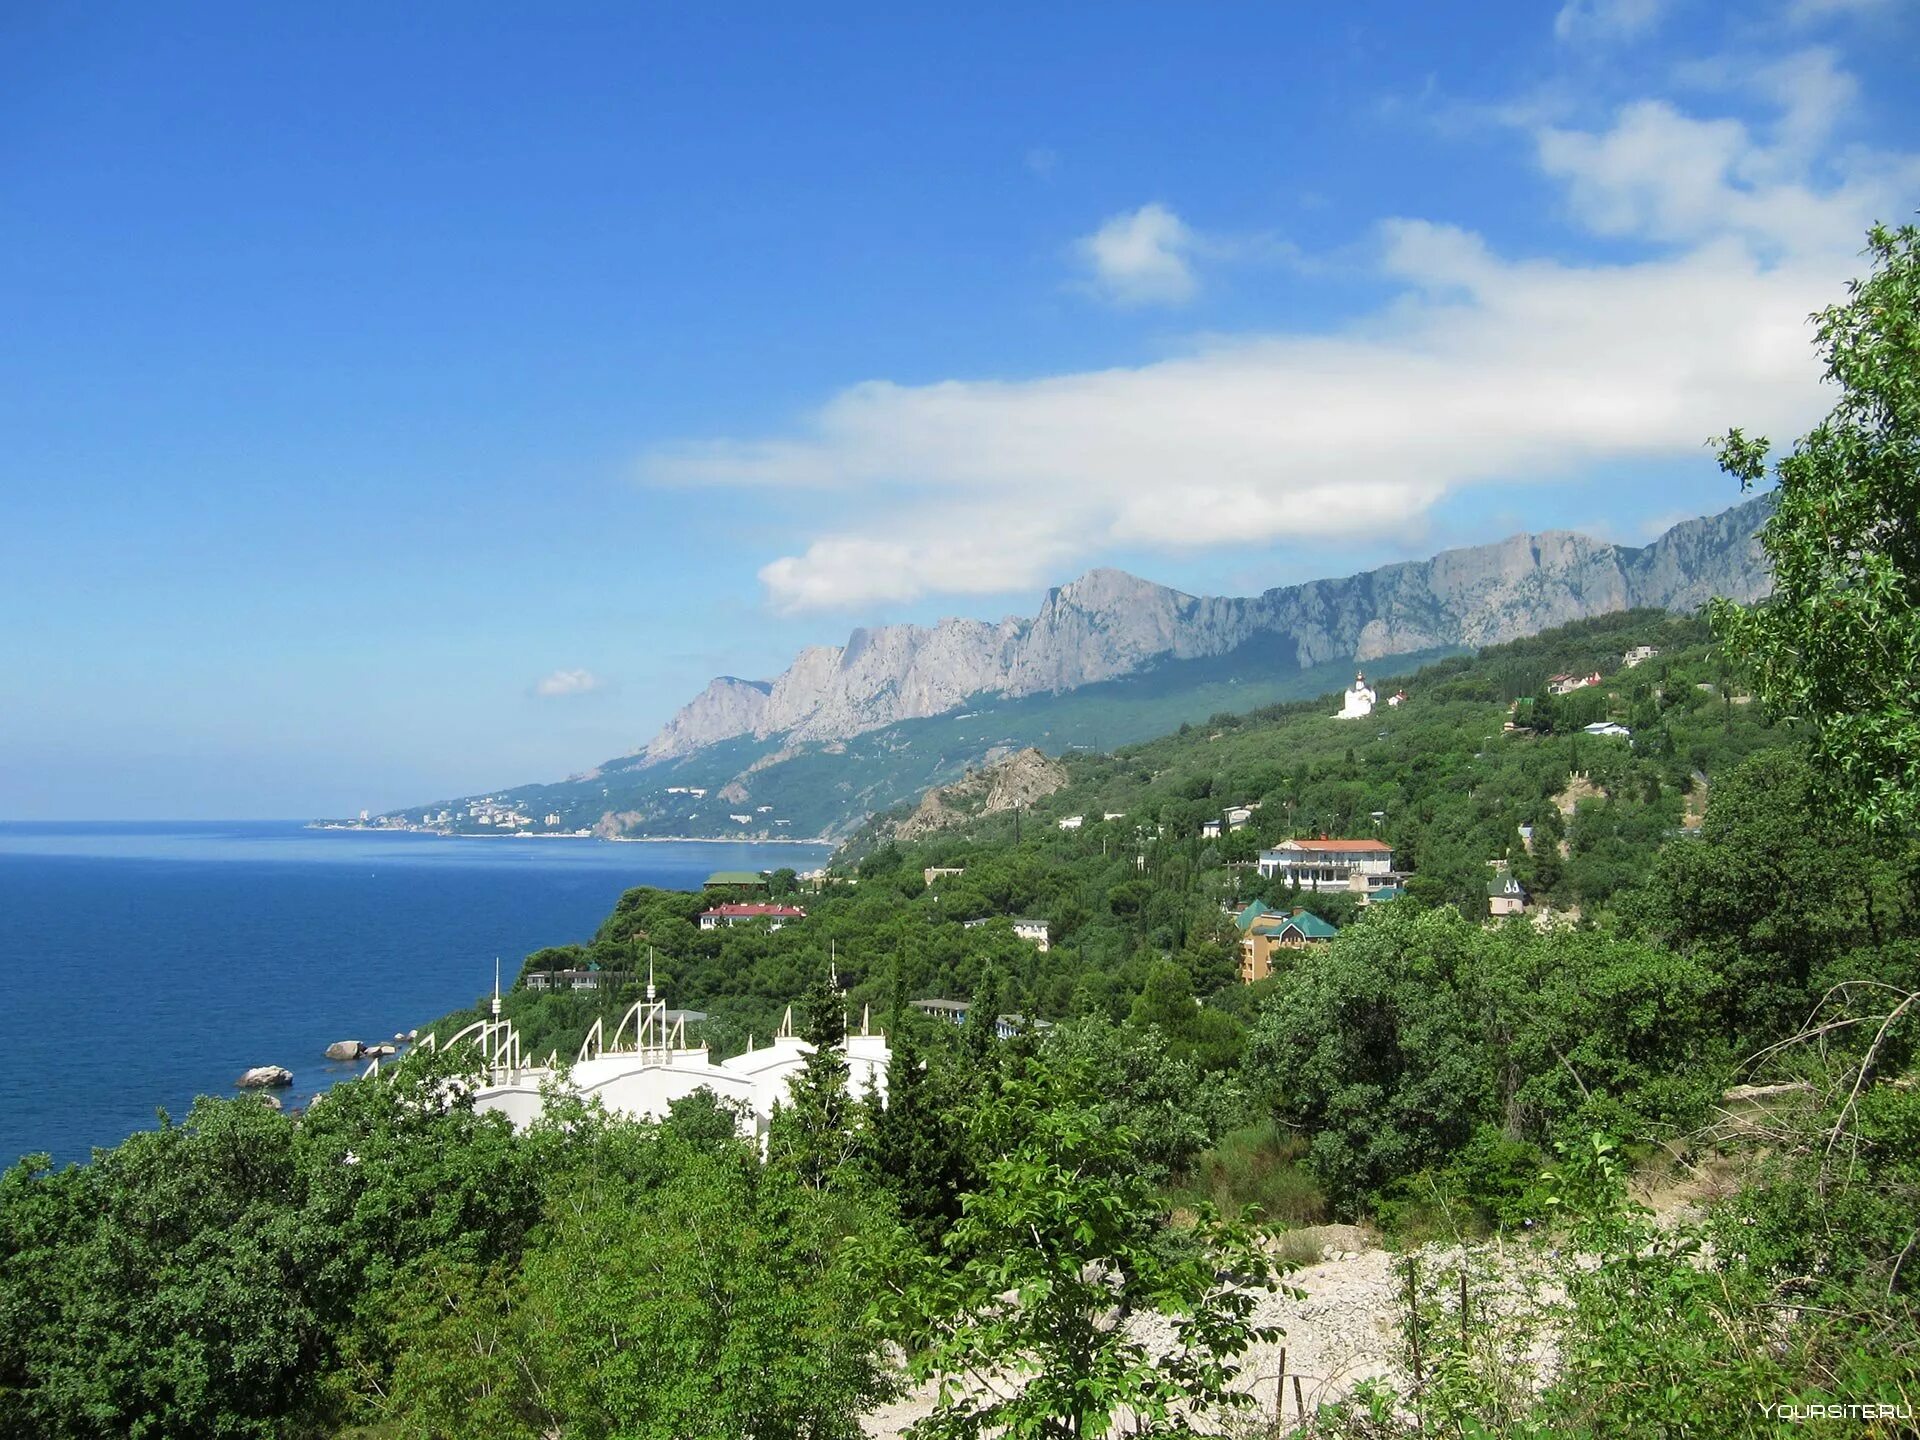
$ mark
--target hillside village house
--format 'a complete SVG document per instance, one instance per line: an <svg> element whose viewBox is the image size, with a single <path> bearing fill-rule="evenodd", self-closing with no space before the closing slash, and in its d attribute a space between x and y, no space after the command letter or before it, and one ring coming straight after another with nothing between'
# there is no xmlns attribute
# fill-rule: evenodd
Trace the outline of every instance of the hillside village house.
<svg viewBox="0 0 1920 1440"><path fill-rule="evenodd" d="M1084 815L1075 815L1062 818L1057 823L1057 828L1063 831L1080 829L1084 823Z"/></svg>
<svg viewBox="0 0 1920 1440"><path fill-rule="evenodd" d="M1504 869L1490 880L1487 887L1489 915L1496 918L1521 913L1525 908L1528 899L1525 890L1511 872Z"/></svg>
<svg viewBox="0 0 1920 1440"><path fill-rule="evenodd" d="M605 972L595 968L528 972L523 979L524 989L535 992L574 991L596 991L632 977L623 973Z"/></svg>
<svg viewBox="0 0 1920 1440"><path fill-rule="evenodd" d="M787 922L805 919L806 911L802 908L788 905L757 903L726 903L701 912L698 918L699 928L708 931L748 922L766 922L769 930L778 930Z"/></svg>
<svg viewBox="0 0 1920 1440"><path fill-rule="evenodd" d="M763 890L768 888L767 878L757 872L739 871L715 871L704 882L703 888L720 890L743 889Z"/></svg>
<svg viewBox="0 0 1920 1440"><path fill-rule="evenodd" d="M1044 952L1050 948L1050 929L1048 921L1026 918L1012 918L1010 922L1017 937L1036 945L1037 949ZM963 921L963 929L974 929L988 924L994 917L989 916Z"/></svg>
<svg viewBox="0 0 1920 1440"><path fill-rule="evenodd" d="M1577 676L1569 674L1560 674L1550 677L1548 684L1552 695L1565 695L1582 688L1596 686L1602 683L1602 676L1596 671L1584 676Z"/></svg>
<svg viewBox="0 0 1920 1440"><path fill-rule="evenodd" d="M1015 934L1019 938L1034 944L1043 953L1049 949L1049 922L1042 920L1015 918L1012 922Z"/></svg>
<svg viewBox="0 0 1920 1440"><path fill-rule="evenodd" d="M1583 733L1598 737L1631 739L1631 732L1629 728L1616 722L1602 721L1583 726Z"/></svg>
<svg viewBox="0 0 1920 1440"><path fill-rule="evenodd" d="M1292 839L1259 854L1258 869L1261 876L1312 891L1345 889L1365 892L1391 883L1393 875L1393 848L1378 839L1318 839Z"/></svg>
<svg viewBox="0 0 1920 1440"><path fill-rule="evenodd" d="M1202 839L1216 839L1222 836L1224 829L1224 821L1215 819L1203 822L1200 833Z"/></svg>
<svg viewBox="0 0 1920 1440"><path fill-rule="evenodd" d="M1260 902L1253 902L1235 918L1240 931L1241 977L1243 983L1250 984L1272 975L1275 949L1300 949L1312 944L1324 943L1337 935L1337 929L1311 912L1299 909L1290 913L1270 909Z"/></svg>
<svg viewBox="0 0 1920 1440"><path fill-rule="evenodd" d="M910 1007L935 1018L943 1019L957 1027L965 1026L971 1007L969 1002L940 999L910 1000ZM1018 1014L1001 1014L996 1017L995 1029L998 1039L1007 1040L1025 1031L1041 1032L1052 1028L1051 1022Z"/></svg>
<svg viewBox="0 0 1920 1440"><path fill-rule="evenodd" d="M1630 648L1623 657L1623 668L1632 668L1646 661L1658 656L1660 652L1658 648L1650 645L1642 645Z"/></svg>
<svg viewBox="0 0 1920 1440"><path fill-rule="evenodd" d="M958 877L964 874L964 867L924 867L923 872L923 883L929 887L933 886L938 879L953 877Z"/></svg>

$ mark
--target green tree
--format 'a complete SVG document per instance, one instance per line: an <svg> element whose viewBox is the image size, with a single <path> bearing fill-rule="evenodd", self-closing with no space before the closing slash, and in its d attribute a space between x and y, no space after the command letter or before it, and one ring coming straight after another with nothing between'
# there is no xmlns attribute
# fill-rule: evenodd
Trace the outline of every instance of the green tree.
<svg viewBox="0 0 1920 1440"><path fill-rule="evenodd" d="M1825 420L1773 467L1778 482L1776 510L1759 533L1775 574L1772 599L1752 609L1716 602L1712 619L1729 652L1743 662L1759 695L1778 712L1810 722L1824 778L1834 796L1865 825L1883 828L1920 824L1920 569L1920 231L1910 226L1870 231L1871 274L1851 283L1849 298L1815 317L1827 378L1839 387L1842 398ZM1734 429L1720 443L1721 464L1747 488L1763 480L1767 469L1767 440Z"/></svg>
<svg viewBox="0 0 1920 1440"><path fill-rule="evenodd" d="M831 1187L842 1165L855 1157L859 1145L854 1104L848 1092L848 1068L842 1049L845 1039L845 998L823 979L811 988L803 1003L803 1037L811 1047L801 1071L789 1083L789 1102L777 1109L769 1128L769 1160L790 1167L804 1185L817 1190Z"/></svg>
<svg viewBox="0 0 1920 1440"><path fill-rule="evenodd" d="M918 1260L881 1309L915 1341L912 1373L939 1381L940 1405L916 1432L940 1440L997 1435L1078 1437L1109 1434L1123 1415L1136 1436L1196 1435L1195 1416L1251 1404L1251 1397L1233 1388L1239 1358L1254 1341L1278 1338L1251 1320L1257 1291L1275 1288L1273 1264L1248 1228L1202 1215L1181 1244L1167 1244L1152 1188L1133 1161L1134 1133L1115 1127L1043 1077L1012 1082L983 1119L998 1153L945 1241L946 1255ZM1174 1344L1159 1355L1127 1330L1127 1316L1146 1309L1170 1316Z"/></svg>

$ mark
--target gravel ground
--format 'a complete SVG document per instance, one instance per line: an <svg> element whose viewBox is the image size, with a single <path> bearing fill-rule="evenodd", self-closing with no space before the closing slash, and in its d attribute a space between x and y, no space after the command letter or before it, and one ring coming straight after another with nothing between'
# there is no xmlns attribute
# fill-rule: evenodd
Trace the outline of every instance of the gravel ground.
<svg viewBox="0 0 1920 1440"><path fill-rule="evenodd" d="M1307 1409L1344 1394L1360 1379L1398 1375L1392 1358L1398 1343L1396 1297L1399 1283L1392 1272L1393 1256L1383 1250L1355 1247L1367 1244L1362 1232L1341 1225L1319 1232L1329 1248L1321 1262L1290 1272L1286 1285L1305 1293L1298 1299L1283 1293L1264 1297L1256 1312L1257 1324L1281 1326L1286 1337L1274 1346L1256 1346L1245 1359L1242 1381L1255 1394L1261 1413L1271 1414L1282 1346L1286 1352L1288 1416L1294 1413L1292 1377L1298 1376ZM924 1387L868 1415L864 1425L871 1440L897 1440L911 1424L929 1414L933 1406L932 1387ZM1149 1345L1166 1345L1171 1337L1170 1323L1157 1316L1136 1317L1135 1330Z"/></svg>

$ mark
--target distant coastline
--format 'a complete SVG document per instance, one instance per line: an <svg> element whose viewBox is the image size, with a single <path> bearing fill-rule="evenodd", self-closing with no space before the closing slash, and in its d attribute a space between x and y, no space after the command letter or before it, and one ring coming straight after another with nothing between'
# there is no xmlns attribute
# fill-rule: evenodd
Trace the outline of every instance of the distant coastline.
<svg viewBox="0 0 1920 1440"><path fill-rule="evenodd" d="M570 832L502 831L487 832L420 827L383 826L348 822L314 820L305 823L305 829L366 834L394 834L427 835L442 838L562 840L614 843L648 843L681 844L832 846L839 843L829 837L766 836L762 834L739 836L685 836L681 835L603 836Z"/></svg>

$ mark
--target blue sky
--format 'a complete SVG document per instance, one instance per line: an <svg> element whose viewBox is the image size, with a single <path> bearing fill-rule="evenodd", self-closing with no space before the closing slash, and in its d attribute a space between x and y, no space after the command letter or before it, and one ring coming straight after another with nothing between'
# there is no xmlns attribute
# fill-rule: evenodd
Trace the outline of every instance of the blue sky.
<svg viewBox="0 0 1920 1440"><path fill-rule="evenodd" d="M1630 542L1737 499L1700 442L1731 423L1788 436L1825 408L1802 318L1857 270L1861 228L1920 207L1920 7L1897 0L1576 0L1572 5L630 6L60 7L26 0L0 14L0 818L341 814L564 773L637 746L712 674L772 675L802 643L838 642L852 624L1031 611L1045 586L1110 563L1195 591L1244 592L1543 527L1580 527Z"/></svg>

